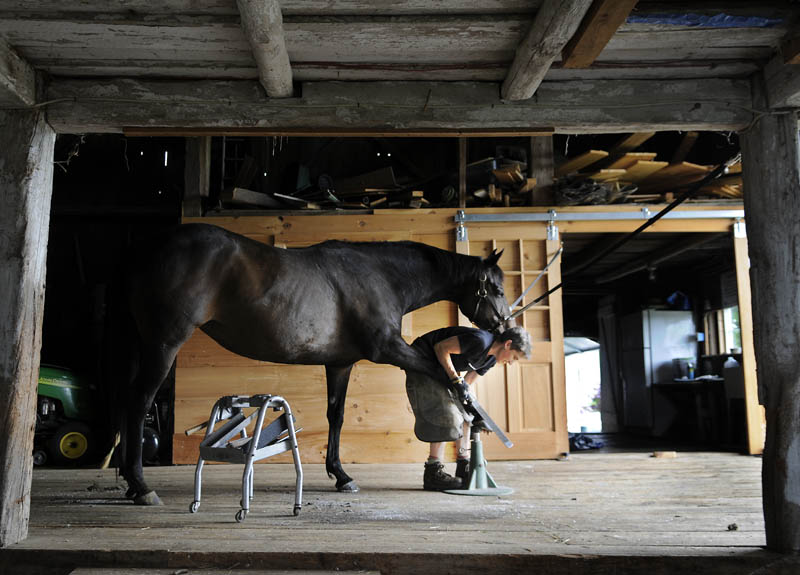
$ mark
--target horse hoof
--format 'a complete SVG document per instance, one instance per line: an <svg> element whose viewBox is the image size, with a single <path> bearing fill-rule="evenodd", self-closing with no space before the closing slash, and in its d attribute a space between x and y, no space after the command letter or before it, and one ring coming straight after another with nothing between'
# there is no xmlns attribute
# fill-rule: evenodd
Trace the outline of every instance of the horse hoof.
<svg viewBox="0 0 800 575"><path fill-rule="evenodd" d="M139 495L134 498L134 505L155 506L163 505L163 504L158 496L155 491L150 491L144 494Z"/></svg>
<svg viewBox="0 0 800 575"><path fill-rule="evenodd" d="M360 490L358 486L354 480L352 480L340 486L337 486L337 490L340 492L356 493Z"/></svg>

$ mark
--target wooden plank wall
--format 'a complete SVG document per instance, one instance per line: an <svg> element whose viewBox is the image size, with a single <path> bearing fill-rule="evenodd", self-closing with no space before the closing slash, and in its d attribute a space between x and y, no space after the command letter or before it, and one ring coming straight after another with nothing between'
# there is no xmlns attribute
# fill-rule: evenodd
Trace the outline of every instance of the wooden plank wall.
<svg viewBox="0 0 800 575"><path fill-rule="evenodd" d="M252 360L228 352L198 329L181 350L177 358L173 463L195 463L202 432L186 437L183 431L207 419L214 402L222 395L268 393L283 395L289 402L301 428L299 443L303 462L323 463L327 444L326 387L323 367L274 364ZM413 417L405 392L405 376L399 368L362 361L355 366L350 381L341 441L341 458L343 463L424 461L429 446L417 440L413 434ZM187 218L183 223L202 222L215 224L260 241L284 247L297 247L331 239L370 241L412 239L450 250L455 250L454 210L399 212L386 210L376 215L282 216ZM409 314L404 320L403 333L407 341L436 328L457 324L457 306L448 302L440 302ZM270 462L291 461L290 453L266 460Z"/></svg>
<svg viewBox="0 0 800 575"><path fill-rule="evenodd" d="M303 461L323 463L327 440L326 400L324 368L320 366L289 366L254 361L229 353L198 330L180 351L177 361L175 410L174 463L194 463L202 433L186 437L183 431L207 419L213 403L224 394L280 393L289 401L301 427L300 447ZM450 250L456 250L454 209L440 210L382 210L374 214L334 215L294 215L185 218L183 223L200 222L212 223L263 242L284 247L296 247L330 239L346 239L360 241L412 239ZM413 436L413 418L405 393L403 372L397 368L363 361L354 368L349 389L341 442L342 463L365 462L410 462L423 460L429 447ZM458 325L458 312L454 304L441 302L409 314L404 318L403 335L409 342L427 331L448 325ZM640 225L640 221L561 221L559 225L563 232L612 232L631 231ZM651 231L724 231L731 228L729 220L661 220L652 227ZM608 211L608 206L559 208L563 212ZM640 211L638 206L615 206L613 211ZM478 210L485 213L508 212L507 207ZM266 461L290 461L289 453ZM524 211L546 212L546 207ZM502 224L504 231L510 233L509 224ZM715 208L694 206L694 210Z"/></svg>

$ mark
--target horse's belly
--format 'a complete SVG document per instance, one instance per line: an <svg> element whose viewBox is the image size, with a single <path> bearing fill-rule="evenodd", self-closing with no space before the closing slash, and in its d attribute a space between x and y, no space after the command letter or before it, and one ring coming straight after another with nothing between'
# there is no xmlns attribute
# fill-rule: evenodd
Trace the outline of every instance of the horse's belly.
<svg viewBox="0 0 800 575"><path fill-rule="evenodd" d="M201 327L205 332L229 351L254 359L282 363L322 364L357 361L361 357L355 345L343 333L338 324L330 314L322 313L311 314L300 311L279 316L265 315L255 315L234 319L216 319Z"/></svg>

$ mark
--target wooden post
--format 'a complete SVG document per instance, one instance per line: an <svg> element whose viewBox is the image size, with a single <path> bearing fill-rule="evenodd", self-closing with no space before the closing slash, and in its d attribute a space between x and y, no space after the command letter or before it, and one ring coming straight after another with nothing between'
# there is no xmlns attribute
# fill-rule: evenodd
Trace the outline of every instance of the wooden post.
<svg viewBox="0 0 800 575"><path fill-rule="evenodd" d="M800 354L798 350L800 342L800 151L797 120L794 114L763 116L741 136L743 159L744 197L749 250L754 326L754 342L758 371L759 396L765 407L767 425L762 474L764 511L767 547L775 551L800 552ZM766 109L762 86L754 79L753 108Z"/></svg>
<svg viewBox="0 0 800 575"><path fill-rule="evenodd" d="M28 529L34 428L45 289L45 271L53 172L53 154L55 133L45 121L43 112L9 112L0 113L0 139L3 143L0 153L0 189L3 195L0 210L0 335L0 547L7 547L26 538Z"/></svg>
<svg viewBox="0 0 800 575"><path fill-rule="evenodd" d="M458 192L459 204L459 208L465 209L466 205L467 177L466 179L467 165L467 139L464 137L458 137L459 173L459 188Z"/></svg>
<svg viewBox="0 0 800 575"><path fill-rule="evenodd" d="M184 179L185 185L182 206L183 217L202 217L202 198L209 196L210 180L210 168L211 136L186 138Z"/></svg>
<svg viewBox="0 0 800 575"><path fill-rule="evenodd" d="M747 452L752 455L763 453L765 438L764 431L764 409L759 403L758 397L756 359L753 341L753 324L752 301L749 272L748 243L744 222L737 222L734 226L734 235L733 239L734 247L741 337L743 378L745 391L745 408L747 431Z"/></svg>
<svg viewBox="0 0 800 575"><path fill-rule="evenodd" d="M536 185L530 193L530 205L537 206L548 206L554 204L550 187L553 183L554 173L553 140L552 136L532 136L530 140L528 164L528 176L536 179Z"/></svg>

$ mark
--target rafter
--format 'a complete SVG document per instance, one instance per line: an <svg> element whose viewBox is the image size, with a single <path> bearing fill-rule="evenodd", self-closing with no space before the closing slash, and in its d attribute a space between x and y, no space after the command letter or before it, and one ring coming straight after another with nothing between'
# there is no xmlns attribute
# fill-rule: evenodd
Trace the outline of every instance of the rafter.
<svg viewBox="0 0 800 575"><path fill-rule="evenodd" d="M269 96L273 98L283 98L292 96L292 72L285 43L281 10L278 0L236 0L241 16L241 25L250 44L258 67L260 81Z"/></svg>
<svg viewBox="0 0 800 575"><path fill-rule="evenodd" d="M21 58L14 49L4 41L0 39L0 102L16 105L30 106L36 102L35 78L35 72L25 59Z"/></svg>
<svg viewBox="0 0 800 575"><path fill-rule="evenodd" d="M559 0L544 0L536 15L529 31L516 51L516 55L501 89L501 97L506 100L524 100L530 98L536 91L553 62L576 31L582 19L591 5L591 0L572 0L566 3Z"/></svg>
<svg viewBox="0 0 800 575"><path fill-rule="evenodd" d="M595 0L576 32L562 51L562 68L588 68L598 57L621 24L623 24L638 0Z"/></svg>

